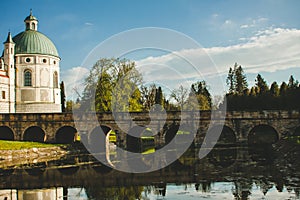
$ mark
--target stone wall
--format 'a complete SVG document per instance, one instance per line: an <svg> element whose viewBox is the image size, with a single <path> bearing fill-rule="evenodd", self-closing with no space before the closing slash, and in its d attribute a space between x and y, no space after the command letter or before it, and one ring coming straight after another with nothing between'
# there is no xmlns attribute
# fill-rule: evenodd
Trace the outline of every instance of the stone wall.
<svg viewBox="0 0 300 200"><path fill-rule="evenodd" d="M89 135L95 127L102 125L107 126L114 130L118 131L123 139L129 129L137 125L142 125L146 126L151 122L152 126L156 127L160 130L159 137L163 137L167 129L174 124L186 124L193 128L197 135L196 141L200 141L205 135L210 128L223 124L232 129L236 136L238 141L243 141L247 140L247 136L254 127L260 125L267 125L273 127L277 132L280 138L286 135L295 133L296 128L300 126L300 116L299 111L262 111L260 112L226 112L228 113L216 112L212 113L208 112L200 112L200 115L189 112L168 112L166 120L161 117L154 118L150 118L149 113L145 112L123 113L118 113L114 116L110 113L97 113L96 115L92 113L77 113L74 117L72 113L42 113L38 114L32 113L24 114L0 114L0 126L6 126L10 128L14 134L14 138L17 140L22 140L24 132L30 127L37 126L41 128L46 134L46 141L52 142L55 141L55 135L60 128L68 126L75 127L80 134L85 134ZM76 123L73 122L75 118Z"/></svg>

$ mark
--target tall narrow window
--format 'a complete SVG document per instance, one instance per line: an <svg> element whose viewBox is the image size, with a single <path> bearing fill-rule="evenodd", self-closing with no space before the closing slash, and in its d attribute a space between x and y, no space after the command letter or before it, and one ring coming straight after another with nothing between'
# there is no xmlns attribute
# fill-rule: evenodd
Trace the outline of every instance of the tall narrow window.
<svg viewBox="0 0 300 200"><path fill-rule="evenodd" d="M32 23L32 29L35 30L35 23Z"/></svg>
<svg viewBox="0 0 300 200"><path fill-rule="evenodd" d="M24 86L32 86L32 76L31 71L27 70L24 72Z"/></svg>
<svg viewBox="0 0 300 200"><path fill-rule="evenodd" d="M5 99L6 98L5 91L2 91L2 99Z"/></svg>
<svg viewBox="0 0 300 200"><path fill-rule="evenodd" d="M58 88L58 75L56 71L55 71L53 75L53 86L54 88Z"/></svg>

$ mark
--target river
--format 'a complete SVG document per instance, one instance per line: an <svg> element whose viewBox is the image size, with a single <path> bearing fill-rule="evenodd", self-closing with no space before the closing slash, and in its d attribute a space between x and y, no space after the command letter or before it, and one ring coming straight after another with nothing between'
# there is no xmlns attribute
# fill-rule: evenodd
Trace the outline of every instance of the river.
<svg viewBox="0 0 300 200"><path fill-rule="evenodd" d="M125 200L141 199L145 200L168 199L176 200L209 199L278 199L300 199L300 176L299 145L287 143L279 146L269 145L251 147L245 146L224 146L214 148L209 155L200 160L198 156L199 148L191 148L181 157L170 165L162 169L147 173L129 173L121 172L106 166L97 161L93 156L88 154L70 155L61 160L18 166L0 170L0 199L7 200L13 199L28 200L38 200L42 199L49 200L88 200L92 199Z"/></svg>

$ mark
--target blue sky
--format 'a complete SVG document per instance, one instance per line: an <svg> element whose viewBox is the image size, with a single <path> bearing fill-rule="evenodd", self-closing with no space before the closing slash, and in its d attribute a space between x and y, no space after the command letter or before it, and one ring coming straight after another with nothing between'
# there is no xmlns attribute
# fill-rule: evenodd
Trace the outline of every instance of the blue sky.
<svg viewBox="0 0 300 200"><path fill-rule="evenodd" d="M61 79L69 84L69 95L71 91L71 85L72 73L87 73L87 71L79 67L92 49L105 40L115 34L135 28L150 27L158 27L171 29L187 35L203 46L214 61L219 71L223 73L236 62L242 65L247 73L250 84L254 83L254 78L257 73L262 73L269 82L275 80L280 82L287 79L291 73L300 80L300 38L299 34L300 26L300 1L267 0L257 1L226 1L170 0L160 1L156 0L146 1L135 0L121 1L104 1L96 0L82 1L34 0L20 1L2 1L2 20L0 24L0 39L5 40L9 29L15 35L24 30L23 20L29 13L31 7L34 14L39 20L39 31L47 35L56 45L62 59L61 64ZM166 63L163 59L158 62Z"/></svg>

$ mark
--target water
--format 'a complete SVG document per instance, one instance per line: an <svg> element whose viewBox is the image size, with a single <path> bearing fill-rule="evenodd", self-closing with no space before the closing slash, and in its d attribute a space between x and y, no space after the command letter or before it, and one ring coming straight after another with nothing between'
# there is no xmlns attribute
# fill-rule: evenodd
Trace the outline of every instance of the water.
<svg viewBox="0 0 300 200"><path fill-rule="evenodd" d="M23 166L16 166L12 168L0 170L0 200L18 199L27 200L36 200L43 199L47 200L70 199L74 200L107 199L112 200L119 199L123 200L140 199L146 200L169 199L175 200L212 199L272 199L300 199L300 174L299 147L295 143L295 148L289 144L278 147L270 146L264 146L251 148L245 147L231 147L225 146L216 148L205 158L200 161L197 157L199 149L189 149L180 159L163 169L148 173L133 174L120 172L102 165L90 155L68 156L64 160L39 163Z"/></svg>

